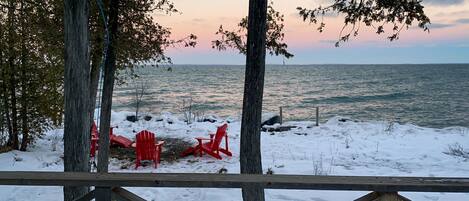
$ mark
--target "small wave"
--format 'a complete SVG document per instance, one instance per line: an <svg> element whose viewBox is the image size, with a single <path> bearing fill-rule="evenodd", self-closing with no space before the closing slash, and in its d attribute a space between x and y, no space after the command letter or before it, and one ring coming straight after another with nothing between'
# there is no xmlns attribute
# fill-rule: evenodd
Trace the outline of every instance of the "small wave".
<svg viewBox="0 0 469 201"><path fill-rule="evenodd" d="M323 98L313 99L306 99L302 102L304 103L309 104L330 104L349 103L364 102L380 100L394 100L404 98L406 98L413 95L406 93L400 92L398 93L382 94L378 95L362 96L340 96Z"/></svg>

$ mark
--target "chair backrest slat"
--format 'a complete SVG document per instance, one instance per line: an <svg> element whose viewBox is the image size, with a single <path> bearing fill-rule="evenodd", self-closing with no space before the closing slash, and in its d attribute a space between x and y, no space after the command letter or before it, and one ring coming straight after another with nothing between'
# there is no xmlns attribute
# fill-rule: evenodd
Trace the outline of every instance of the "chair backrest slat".
<svg viewBox="0 0 469 201"><path fill-rule="evenodd" d="M92 137L99 138L99 134L96 123L95 124L94 120L91 128L91 133ZM111 126L109 134L111 137L113 134L113 129Z"/></svg>
<svg viewBox="0 0 469 201"><path fill-rule="evenodd" d="M155 134L149 131L145 130L143 130L136 135L136 145L137 157L138 157L142 160L150 160L154 159L156 153L155 138Z"/></svg>
<svg viewBox="0 0 469 201"><path fill-rule="evenodd" d="M226 134L227 127L228 127L227 123L226 123L221 126L217 128L217 132L216 133L213 141L211 147L212 150L215 150L219 148L219 144L220 145L223 138Z"/></svg>
<svg viewBox="0 0 469 201"><path fill-rule="evenodd" d="M91 133L92 137L97 138L99 137L99 133L98 132L96 122L95 124L94 120L91 128Z"/></svg>

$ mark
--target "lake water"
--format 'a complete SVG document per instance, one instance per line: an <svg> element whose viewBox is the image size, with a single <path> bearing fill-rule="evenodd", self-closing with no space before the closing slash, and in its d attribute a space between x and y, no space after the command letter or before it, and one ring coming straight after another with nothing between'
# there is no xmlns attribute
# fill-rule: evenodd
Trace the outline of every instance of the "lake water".
<svg viewBox="0 0 469 201"><path fill-rule="evenodd" d="M263 108L264 112L278 112L280 106L284 107L284 118L291 120L314 120L315 107L320 106L321 122L333 116L345 116L360 120L380 120L393 121L437 128L453 126L462 126L469 127L469 64L447 65L443 63L433 65L293 65L279 66L271 65L267 66L266 71ZM234 116L239 117L241 113L244 83L244 66L222 66L218 65L208 66L184 65L175 65L170 72L162 67L158 68L150 67L137 69L136 73L141 76L137 81L128 80L129 84L117 86L114 95L114 110L133 110L135 103L135 83L145 83L147 89L143 99L142 111L157 113L164 111L179 113L184 100L193 99L196 110L209 114L215 114L221 116Z"/></svg>

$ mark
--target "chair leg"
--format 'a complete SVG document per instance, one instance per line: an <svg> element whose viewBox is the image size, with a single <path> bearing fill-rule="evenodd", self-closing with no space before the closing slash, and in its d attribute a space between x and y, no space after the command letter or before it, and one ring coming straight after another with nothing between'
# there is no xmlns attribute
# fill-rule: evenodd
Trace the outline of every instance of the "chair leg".
<svg viewBox="0 0 469 201"><path fill-rule="evenodd" d="M160 163L161 161L161 149L159 149L157 157L157 163Z"/></svg>
<svg viewBox="0 0 469 201"><path fill-rule="evenodd" d="M156 157L158 157L156 159L157 163L160 163L161 159L161 152L162 150L160 145L159 147L156 148L158 148Z"/></svg>
<svg viewBox="0 0 469 201"><path fill-rule="evenodd" d="M218 159L221 160L222 158L216 151L203 149L200 151L202 151L208 154L213 157Z"/></svg>
<svg viewBox="0 0 469 201"><path fill-rule="evenodd" d="M225 137L225 149L228 153L229 151L228 141L228 137L226 134Z"/></svg>
<svg viewBox="0 0 469 201"><path fill-rule="evenodd" d="M225 149L220 149L219 151L223 153L228 156L232 156L232 153L229 151Z"/></svg>
<svg viewBox="0 0 469 201"><path fill-rule="evenodd" d="M203 153L201 152L203 152L202 145L199 145L199 157L202 157Z"/></svg>
<svg viewBox="0 0 469 201"><path fill-rule="evenodd" d="M222 157L218 154L214 152L205 152L208 154L217 159L222 160Z"/></svg>
<svg viewBox="0 0 469 201"><path fill-rule="evenodd" d="M136 165L135 169L139 169L138 168L140 165L140 160L136 160Z"/></svg>

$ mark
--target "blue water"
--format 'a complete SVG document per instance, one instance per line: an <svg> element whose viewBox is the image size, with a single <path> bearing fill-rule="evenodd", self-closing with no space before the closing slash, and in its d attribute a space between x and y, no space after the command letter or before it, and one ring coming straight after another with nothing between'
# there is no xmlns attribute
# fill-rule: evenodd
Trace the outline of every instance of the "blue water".
<svg viewBox="0 0 469 201"><path fill-rule="evenodd" d="M267 66L263 107L264 112L277 112L279 107L283 105L284 117L291 120L314 120L315 107L320 106L321 122L333 116L346 116L359 120L382 120L416 124L422 126L434 127L438 128L452 126L469 126L469 64L437 64L433 65L333 65ZM177 65L172 67L172 71L168 71L164 68L141 68L135 72L141 76L136 80L127 80L128 84L117 86L114 96L114 110L132 110L134 106L135 83L145 83L147 87L141 111L158 113L162 111L179 112L183 101L192 97L196 109L206 114L216 114L220 116L237 116L241 114L244 80L244 66L213 66Z"/></svg>

